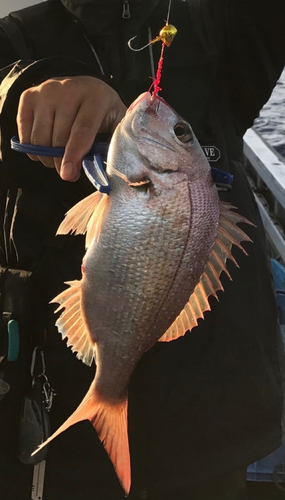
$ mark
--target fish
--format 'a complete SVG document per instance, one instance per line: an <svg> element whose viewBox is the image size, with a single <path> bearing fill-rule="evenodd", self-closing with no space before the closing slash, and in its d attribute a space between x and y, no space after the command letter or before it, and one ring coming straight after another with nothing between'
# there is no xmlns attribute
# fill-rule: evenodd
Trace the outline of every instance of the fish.
<svg viewBox="0 0 285 500"><path fill-rule="evenodd" d="M106 171L111 187L110 195L94 192L69 210L58 229L57 234L86 234L86 251L82 263L82 279L68 282L68 287L51 301L60 304L56 312L62 311L56 322L57 328L78 358L88 365L96 363L95 377L80 405L49 439L42 443L35 453L69 427L83 420L89 420L95 429L111 460L118 478L127 496L131 486L131 461L129 448L127 415L128 407L128 384L133 371L145 352L157 342L173 341L193 329L210 309L208 298L224 288L219 277L223 271L231 278L225 263L230 259L237 265L231 251L233 244L246 253L241 241L252 241L237 224L250 222L236 212L231 205L220 201L211 173L211 168L189 123L177 114L162 97L146 92L139 96L129 108L113 134L108 152Z"/></svg>

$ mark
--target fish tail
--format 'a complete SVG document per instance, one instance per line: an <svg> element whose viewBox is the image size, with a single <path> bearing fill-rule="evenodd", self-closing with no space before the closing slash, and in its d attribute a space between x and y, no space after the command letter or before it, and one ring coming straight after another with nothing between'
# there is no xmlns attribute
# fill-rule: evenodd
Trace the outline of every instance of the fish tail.
<svg viewBox="0 0 285 500"><path fill-rule="evenodd" d="M129 494L131 483L131 472L129 446L127 427L127 414L128 402L127 398L119 403L112 405L101 398L95 392L92 384L89 390L79 406L69 418L44 442L31 454L34 455L60 434L76 423L87 419L92 423L112 462L119 480L126 494Z"/></svg>
<svg viewBox="0 0 285 500"><path fill-rule="evenodd" d="M126 494L129 494L131 483L131 472L130 459L129 444L127 426L127 415L128 401L126 398L125 400L113 406L113 405L101 403L94 409L93 418L89 418L108 454L112 462L117 475L122 486Z"/></svg>

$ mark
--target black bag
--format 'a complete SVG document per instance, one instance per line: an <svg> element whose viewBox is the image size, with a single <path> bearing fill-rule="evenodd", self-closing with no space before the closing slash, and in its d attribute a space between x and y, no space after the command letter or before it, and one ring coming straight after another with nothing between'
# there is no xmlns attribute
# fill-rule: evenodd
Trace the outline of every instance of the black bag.
<svg viewBox="0 0 285 500"><path fill-rule="evenodd" d="M10 453L14 452L17 440L17 432L23 396L24 395L27 371L28 358L30 350L29 325L29 314L28 309L30 290L30 281L31 273L26 271L3 268L0 268L0 309L1 313L0 324L0 435L0 448Z"/></svg>
<svg viewBox="0 0 285 500"><path fill-rule="evenodd" d="M32 324L34 317L32 310L32 272L10 269L0 267L0 309L1 313L0 326L0 450L11 456L17 455L18 459L24 464L35 464L46 458L48 447L44 448L39 454L31 456L38 446L50 436L50 426L48 412L51 406L54 392L49 383L45 371L44 350L40 345L35 347L36 343L45 344L45 331L38 331L38 325ZM35 332L39 335L35 339Z"/></svg>

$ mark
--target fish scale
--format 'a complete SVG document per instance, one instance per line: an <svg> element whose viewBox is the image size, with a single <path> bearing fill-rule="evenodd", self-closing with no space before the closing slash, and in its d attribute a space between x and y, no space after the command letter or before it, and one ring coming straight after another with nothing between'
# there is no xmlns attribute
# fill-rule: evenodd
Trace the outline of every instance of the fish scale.
<svg viewBox="0 0 285 500"><path fill-rule="evenodd" d="M182 217L186 219L184 226L180 224L181 216L172 219L172 224L159 231L160 223L160 218L155 216L150 212L144 222L144 228L140 231L140 235L135 240L136 246L133 250L131 234L136 218L136 212L129 213L127 220L116 203L111 209L106 220L106 233L102 227L102 245L104 255L100 253L100 241L96 249L96 259L89 253L84 261L86 277L90 271L89 278L95 287L100 286L100 295L108 297L105 308L101 312L102 318L96 314L96 332L108 322L111 331L114 327L126 336L132 336L132 324L134 317L139 325L139 329L136 333L146 342L146 329L149 329L149 318L154 315L164 302L181 260L183 252L180 244L184 239L184 247L187 241L189 222L190 217L188 200L186 213ZM156 236L156 254L149 244L145 234L146 229L150 235L149 227ZM175 211L180 210L184 195L187 203L188 192L186 191L179 200L173 196ZM104 275L106 281L100 285L97 271L99 262L101 262L100 273ZM172 236L177 224L179 245ZM163 333L167 324L166 322L156 334L158 339ZM116 271L110 278L107 272L115 267ZM120 221L124 220L124 229L116 220L112 222L115 217ZM134 268L129 269L129 265L132 260L136 264ZM113 304L116 304L115 314L110 317L113 309ZM109 251L104 244L105 238L109 243ZM140 258L138 262L136 247L140 252ZM116 229L120 232L120 240L118 240ZM92 269L87 268L90 259ZM96 334L96 340L100 340L99 336ZM119 289L121 297L117 297ZM154 343L157 339L153 339L151 343ZM88 310L86 317L88 323ZM137 350L136 345L132 349ZM135 294L130 295L133 290ZM180 313L178 308L176 314ZM150 347L149 342L146 348ZM165 201L169 203L169 198Z"/></svg>

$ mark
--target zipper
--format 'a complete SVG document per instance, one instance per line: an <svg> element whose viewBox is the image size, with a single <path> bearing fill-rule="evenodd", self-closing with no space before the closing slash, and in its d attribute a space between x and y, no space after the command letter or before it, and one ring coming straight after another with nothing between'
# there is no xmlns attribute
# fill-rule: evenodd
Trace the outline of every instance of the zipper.
<svg viewBox="0 0 285 500"><path fill-rule="evenodd" d="M125 19L129 19L131 17L130 13L130 9L129 0L123 0L122 9L122 18Z"/></svg>

